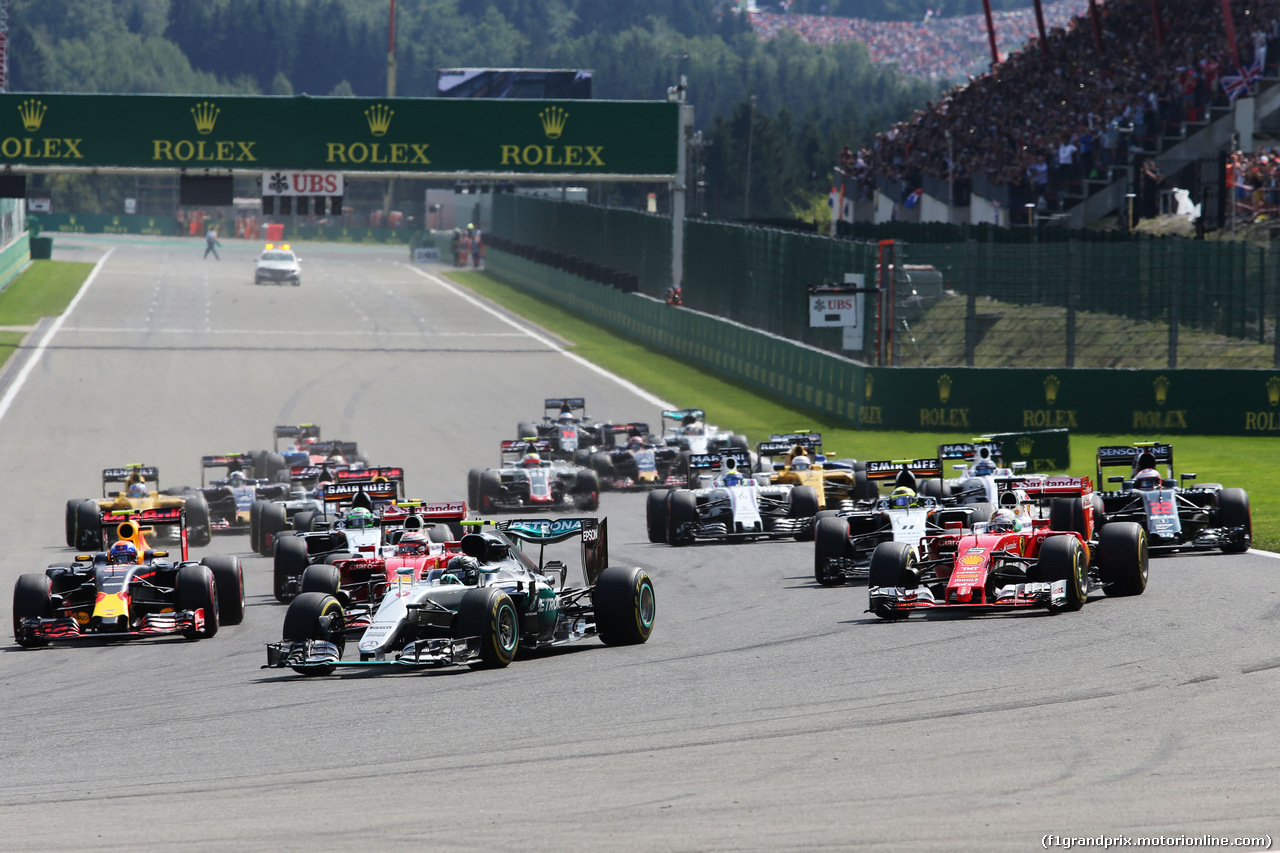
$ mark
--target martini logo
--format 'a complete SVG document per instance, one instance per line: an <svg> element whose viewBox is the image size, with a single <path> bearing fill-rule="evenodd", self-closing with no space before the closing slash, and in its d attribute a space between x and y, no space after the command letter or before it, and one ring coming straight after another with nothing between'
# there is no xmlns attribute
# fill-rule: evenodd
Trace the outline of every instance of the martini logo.
<svg viewBox="0 0 1280 853"><path fill-rule="evenodd" d="M545 134L548 138L554 140L559 138L562 134L569 114L559 107L554 106L546 109L538 114Z"/></svg>
<svg viewBox="0 0 1280 853"><path fill-rule="evenodd" d="M26 100L18 108L25 130L30 133L36 133L40 128L48 108L39 100Z"/></svg>
<svg viewBox="0 0 1280 853"><path fill-rule="evenodd" d="M208 102L202 102L190 110L194 119L197 133L201 135L209 135L213 130L221 110L213 104Z"/></svg>
<svg viewBox="0 0 1280 853"><path fill-rule="evenodd" d="M365 115L371 134L376 137L382 137L388 132L394 111L382 104L377 104L366 110Z"/></svg>

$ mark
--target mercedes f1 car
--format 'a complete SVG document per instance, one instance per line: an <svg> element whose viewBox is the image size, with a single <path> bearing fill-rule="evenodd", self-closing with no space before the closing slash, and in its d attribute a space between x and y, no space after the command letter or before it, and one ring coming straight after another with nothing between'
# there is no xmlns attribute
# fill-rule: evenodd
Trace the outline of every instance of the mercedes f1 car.
<svg viewBox="0 0 1280 853"><path fill-rule="evenodd" d="M699 489L654 490L647 495L646 513L647 533L650 542L681 546L702 540L740 541L764 538L805 538L811 534L813 519L818 511L818 495L811 486L770 485L767 474L752 475L750 455L744 451L727 449L717 454L693 454L687 459L691 472L698 472Z"/></svg>
<svg viewBox="0 0 1280 853"><path fill-rule="evenodd" d="M958 522L947 522L945 531L921 537L917 545L897 541L880 543L872 554L869 569L869 611L884 619L901 619L918 610L952 609L962 612L998 611L1025 608L1046 608L1054 612L1081 609L1092 590L1101 589L1108 595L1139 595L1145 590L1148 576L1147 532L1135 522L1118 522L1102 527L1092 548L1094 520L1092 486L1088 478L1052 477L1005 484L1022 513L1003 505L989 520L965 531ZM1042 517L1044 503L1049 503L1048 518Z"/></svg>
<svg viewBox="0 0 1280 853"><path fill-rule="evenodd" d="M339 667L506 667L518 653L560 646L598 637L607 645L641 644L649 638L655 622L656 602L652 581L643 569L608 565L606 520L593 518L507 520L465 535L459 544L462 553L422 576L411 569L398 575L364 628L350 625L341 598L322 591L307 591L292 601L286 614L282 642L268 645L267 668L290 668L303 675L327 675ZM561 560L544 560L546 546L581 538L583 586L567 585L568 566ZM343 660L349 639L357 639L359 659ZM524 549L538 546L536 559Z"/></svg>
<svg viewBox="0 0 1280 853"><path fill-rule="evenodd" d="M928 483L938 483L942 470L939 459L925 459L871 461L866 463L864 475L872 490L877 489L877 483L892 481L895 487L894 494L858 508L818 513L814 526L815 558L814 578L821 585L836 585L850 579L865 578L874 551L881 543L896 542L914 545L923 535L942 532L949 524L958 523L962 529L970 529L977 523L987 521L992 506L985 503L962 505L929 494Z"/></svg>
<svg viewBox="0 0 1280 853"><path fill-rule="evenodd" d="M71 564L50 566L44 573L21 574L15 585L12 611L15 640L23 647L42 646L54 641L94 638L115 640L177 633L195 640L215 635L220 624L237 625L244 615L243 573L239 559L233 556L207 556L197 562L188 559L185 508L180 506L145 509L102 510L98 520L101 534L98 553L78 555ZM147 537L158 534L177 544L181 558L170 561L168 551L153 548Z"/></svg>
<svg viewBox="0 0 1280 853"><path fill-rule="evenodd" d="M1196 478L1196 473L1184 472L1174 479L1173 448L1169 443L1143 442L1130 446L1103 446L1097 451L1097 476L1101 484L1104 467L1129 466L1128 476L1109 476L1107 482L1119 485L1117 490L1101 492L1104 525L1119 521L1133 521L1147 530L1151 549L1161 551L1218 549L1229 554L1246 552L1251 544L1251 514L1248 493L1242 488L1225 488L1219 483L1205 483L1195 487L1179 486Z"/></svg>
<svg viewBox="0 0 1280 853"><path fill-rule="evenodd" d="M663 442L669 446L698 455L713 454L728 450L750 451L747 437L722 430L706 423L704 410L696 408L678 410L666 410L661 413L662 435ZM751 465L742 470L751 470Z"/></svg>
<svg viewBox="0 0 1280 853"><path fill-rule="evenodd" d="M104 469L102 473L102 499L67 500L65 511L66 544L70 547L86 551L96 548L102 536L100 513L106 510L120 511L180 507L185 508L191 543L197 546L207 545L210 541L211 529L208 506L200 491L183 488L160 492L158 468L132 463L124 467ZM122 490L111 491L108 487L119 483L126 487Z"/></svg>
<svg viewBox="0 0 1280 853"><path fill-rule="evenodd" d="M552 453L551 443L541 440L511 440L502 442L500 453L502 467L495 469L472 468L468 474L468 506L483 514L510 510L593 511L599 507L600 474L590 469L544 459L542 455Z"/></svg>

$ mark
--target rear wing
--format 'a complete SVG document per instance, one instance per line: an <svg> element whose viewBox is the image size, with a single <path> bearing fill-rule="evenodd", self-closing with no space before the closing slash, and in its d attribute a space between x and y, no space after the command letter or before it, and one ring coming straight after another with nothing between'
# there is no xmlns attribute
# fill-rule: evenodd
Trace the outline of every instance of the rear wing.
<svg viewBox="0 0 1280 853"><path fill-rule="evenodd" d="M678 424L682 422L687 417L691 417L698 421L705 421L705 410L697 408L690 408L678 410L665 410L661 412L661 419L663 423L663 430L665 433L665 421L674 421Z"/></svg>
<svg viewBox="0 0 1280 853"><path fill-rule="evenodd" d="M522 438L513 440L505 440L501 442L500 457L500 464L505 464L509 457L520 456L530 452L542 454L550 454L553 449L550 440L530 438Z"/></svg>
<svg viewBox="0 0 1280 853"><path fill-rule="evenodd" d="M1057 497L1087 497L1094 492L1092 481L1087 477L1053 476L1055 477L1011 478L1001 478L996 481L999 491L1018 490L1024 492L1031 499L1047 499Z"/></svg>
<svg viewBox="0 0 1280 853"><path fill-rule="evenodd" d="M205 487L205 471L209 469L225 468L229 474L235 471L246 472L250 477L254 468L254 460L250 454L242 453L230 453L214 456L202 456L201 461L201 487Z"/></svg>
<svg viewBox="0 0 1280 853"><path fill-rule="evenodd" d="M388 507L384 514L384 518L393 518L400 510L404 516L414 515L430 521L465 520L468 510L465 502L429 502L416 500L398 502L395 507Z"/></svg>
<svg viewBox="0 0 1280 853"><path fill-rule="evenodd" d="M941 460L936 458L911 459L872 461L866 462L866 476L868 480L875 480L894 479L902 471L908 471L919 479L925 479L941 477L942 473L942 467Z"/></svg>
<svg viewBox="0 0 1280 853"><path fill-rule="evenodd" d="M1097 464L1097 478L1100 485L1104 482L1103 468L1125 466L1130 468L1132 474L1144 468L1155 468L1163 463L1167 467L1166 478L1173 478L1173 452L1171 443L1145 442L1138 442L1131 446L1103 446L1098 448L1096 460Z"/></svg>
<svg viewBox="0 0 1280 853"><path fill-rule="evenodd" d="M795 446L799 446L811 456L822 455L822 437L820 433L805 431L797 431L792 433L771 435L769 440L758 444L757 451L760 456L779 456L789 454Z"/></svg>
<svg viewBox="0 0 1280 853"><path fill-rule="evenodd" d="M328 440L322 442L318 441L306 447L310 454L331 456L339 455L347 459L355 458L358 454L358 447L355 441Z"/></svg>
<svg viewBox="0 0 1280 853"><path fill-rule="evenodd" d="M398 485L395 481L376 482L369 480L354 480L356 481L326 483L321 490L323 501L327 504L349 504L362 491L370 500L376 503L394 502L398 496Z"/></svg>
<svg viewBox="0 0 1280 853"><path fill-rule="evenodd" d="M513 539L542 546L565 541L576 536L581 537L582 549L583 574L587 585L593 587L608 562L607 531L607 519L590 517L548 519L544 518L514 519L498 522L495 527ZM538 560L539 571L543 568L542 552ZM564 582L563 575L560 582L563 588ZM559 571L565 571L562 565Z"/></svg>
<svg viewBox="0 0 1280 853"><path fill-rule="evenodd" d="M278 452L280 439L291 439L295 444L310 439L316 441L320 439L321 431L319 426L314 424L290 425L278 425L274 427L274 447Z"/></svg>
<svg viewBox="0 0 1280 853"><path fill-rule="evenodd" d="M750 475L751 461L749 452L738 449L727 449L717 453L691 454L688 458L688 466L690 471L701 470L720 470L726 467L728 462L732 461L736 469L743 474Z"/></svg>
<svg viewBox="0 0 1280 853"><path fill-rule="evenodd" d="M124 538L133 539L138 530L151 531L158 527L178 528L176 538L180 540L181 558L185 561L188 557L185 507L181 506L140 510L103 510L99 512L100 527L104 551L109 549L113 543ZM121 526L131 522L134 529Z"/></svg>
<svg viewBox="0 0 1280 853"><path fill-rule="evenodd" d="M103 496L107 498L107 485L114 483L124 483L138 480L155 485L153 490L159 491L159 481L158 468L154 466L145 466L136 463L121 467L102 469Z"/></svg>
<svg viewBox="0 0 1280 853"><path fill-rule="evenodd" d="M581 397L563 397L559 398L544 398L544 411L548 411L576 413L580 419L585 418L585 399Z"/></svg>
<svg viewBox="0 0 1280 853"><path fill-rule="evenodd" d="M944 462L959 460L966 462L973 462L979 459L989 458L993 460L1003 460L1003 447L1000 441L979 439L973 442L944 444L938 446L938 459Z"/></svg>

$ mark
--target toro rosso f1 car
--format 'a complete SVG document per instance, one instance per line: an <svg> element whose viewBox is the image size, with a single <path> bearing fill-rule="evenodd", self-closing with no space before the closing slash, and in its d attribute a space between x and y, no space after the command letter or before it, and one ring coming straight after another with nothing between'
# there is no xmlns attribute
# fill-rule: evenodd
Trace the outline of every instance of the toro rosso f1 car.
<svg viewBox="0 0 1280 853"><path fill-rule="evenodd" d="M1099 532L1096 546L1091 546L1094 521L1092 486L1088 478L1055 477L1008 484L1022 513L1003 505L987 521L966 532L958 522L948 523L945 532L921 537L917 546L902 542L884 542L875 548L869 566L869 611L884 619L898 619L920 610L949 609L964 612L1012 610L1022 608L1046 608L1054 612L1081 609L1091 591L1101 589L1108 595L1139 595L1145 590L1148 574L1147 534L1138 523L1120 522L1107 525ZM1033 504L1041 508L1049 501L1048 519L1028 511Z"/></svg>
<svg viewBox="0 0 1280 853"><path fill-rule="evenodd" d="M233 556L207 556L198 562L187 559L185 510L181 506L155 509L104 511L100 518L102 552L78 555L71 564L50 566L44 573L21 574L15 585L12 614L15 639L23 647L43 646L53 641L93 638L117 640L176 633L195 640L215 635L220 624L233 625L242 621L244 612L243 573L239 559ZM180 559L170 560L168 551L154 549L146 538L161 528L180 548Z"/></svg>
<svg viewBox="0 0 1280 853"><path fill-rule="evenodd" d="M413 569L404 570L388 588L367 626L358 630L349 625L340 598L320 591L303 593L291 603L285 619L282 642L269 644L267 667L288 667L303 675L327 675L339 667L443 667L447 666L506 667L518 653L559 646L598 637L608 645L643 643L649 638L657 615L653 583L643 569L608 565L606 520L593 518L534 519L508 520L464 535L458 546L462 553L422 576ZM567 584L568 566L561 560L545 560L545 547L580 537L583 586ZM359 660L343 660L346 647L351 639L358 639Z"/></svg>
<svg viewBox="0 0 1280 853"><path fill-rule="evenodd" d="M1241 488L1225 488L1219 483L1205 483L1193 488L1179 486L1179 482L1193 481L1197 475L1187 472L1174 479L1172 444L1143 441L1133 446L1103 446L1097 451L1097 471L1100 484L1104 467L1129 466L1128 476L1110 476L1106 481L1120 486L1117 490L1102 492L1103 525L1122 520L1136 522L1147 530L1151 549L1162 551L1219 549L1226 554L1243 553L1249 549L1251 542L1251 515L1248 494Z"/></svg>

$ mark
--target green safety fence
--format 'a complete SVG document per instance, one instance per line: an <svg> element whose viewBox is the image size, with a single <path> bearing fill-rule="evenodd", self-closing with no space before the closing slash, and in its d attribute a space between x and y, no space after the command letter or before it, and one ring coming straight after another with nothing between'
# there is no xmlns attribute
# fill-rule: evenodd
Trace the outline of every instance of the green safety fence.
<svg viewBox="0 0 1280 853"><path fill-rule="evenodd" d="M8 285L25 267L31 258L30 237L29 232L23 232L0 252L0 290Z"/></svg>

